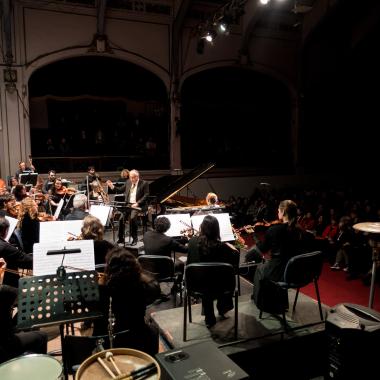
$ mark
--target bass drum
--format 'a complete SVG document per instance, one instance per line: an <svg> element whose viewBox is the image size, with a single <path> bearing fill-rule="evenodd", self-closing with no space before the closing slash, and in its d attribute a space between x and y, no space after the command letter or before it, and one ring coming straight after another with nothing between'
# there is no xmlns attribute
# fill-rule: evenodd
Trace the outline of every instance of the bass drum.
<svg viewBox="0 0 380 380"><path fill-rule="evenodd" d="M152 363L156 365L158 371L145 379L148 380L159 380L161 377L161 371L158 362L151 356L141 351L133 349L123 348L115 348L99 352L91 356L81 364L75 376L75 380L109 380L112 378L110 375L102 366L98 361L98 357L102 358L109 369L117 376L117 374L111 362L104 358L107 351L113 353L113 358L117 366L123 374L127 374L133 371L141 368Z"/></svg>
<svg viewBox="0 0 380 380"><path fill-rule="evenodd" d="M60 380L64 379L62 364L52 356L39 354L31 354L29 355L21 356L10 360L1 364L0 367L0 379L9 380Z"/></svg>

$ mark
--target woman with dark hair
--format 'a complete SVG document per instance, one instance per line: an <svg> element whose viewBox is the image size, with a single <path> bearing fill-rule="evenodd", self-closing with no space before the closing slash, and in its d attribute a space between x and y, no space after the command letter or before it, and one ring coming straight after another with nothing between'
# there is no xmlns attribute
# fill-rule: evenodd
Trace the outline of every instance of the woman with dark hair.
<svg viewBox="0 0 380 380"><path fill-rule="evenodd" d="M291 200L284 200L280 202L278 209L278 219L280 223L271 225L265 234L264 240L257 243L257 245L246 254L246 260L260 262L264 253L269 253L268 259L262 264L257 267L254 278L253 299L257 305L259 301L259 297L266 297L265 292L261 292L263 282L278 281L282 281L286 265L291 257L304 253L311 249L311 243L313 239L313 235L303 230L297 223L297 204ZM273 297L273 302L276 302Z"/></svg>
<svg viewBox="0 0 380 380"><path fill-rule="evenodd" d="M115 341L115 345L122 347L128 347L140 350L152 355L158 352L158 333L151 328L146 322L145 318L146 306L160 296L160 288L158 283L154 281L143 273L140 265L132 253L122 247L116 247L107 254L106 261L106 265L103 282L99 287L100 293L100 304L103 309L103 318L94 322L94 335L100 335L107 334L108 330L110 302L115 322L113 329L114 334L129 329L128 333L118 335Z"/></svg>
<svg viewBox="0 0 380 380"><path fill-rule="evenodd" d="M218 220L212 215L206 215L203 220L200 226L199 236L195 236L189 241L188 250L188 255L187 264L202 262L222 262L231 264L235 267L237 267L239 260L239 255L236 249L231 245L221 242L220 237L220 229ZM204 297L202 299L202 303L204 310L206 326L211 328L216 322L213 305L213 299ZM225 313L233 308L232 296L224 296L217 299L217 308L220 316L223 320Z"/></svg>

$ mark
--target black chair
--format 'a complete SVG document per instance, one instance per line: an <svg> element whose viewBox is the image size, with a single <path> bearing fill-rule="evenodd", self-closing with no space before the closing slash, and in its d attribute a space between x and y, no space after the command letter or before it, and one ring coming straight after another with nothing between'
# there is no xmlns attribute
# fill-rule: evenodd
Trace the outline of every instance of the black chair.
<svg viewBox="0 0 380 380"><path fill-rule="evenodd" d="M237 340L238 328L238 291L236 287L236 275L234 267L231 264L218 262L205 262L201 263L194 263L190 264L185 267L184 306L183 340L183 341L187 341L187 310L188 308L189 322L192 323L191 302L191 297L200 297L204 296L211 297L215 299L222 295L234 297L235 322L234 325L234 336Z"/></svg>
<svg viewBox="0 0 380 380"><path fill-rule="evenodd" d="M284 281L274 282L271 283L276 286L281 290L296 289L296 294L292 310L294 314L300 289L313 282L315 287L321 321L324 321L323 315L319 291L318 282L322 269L323 263L323 256L321 250L303 254L292 257L287 263L284 274ZM285 311L286 306L282 303L283 307L282 313L284 325L286 326ZM264 310L260 309L260 319Z"/></svg>
<svg viewBox="0 0 380 380"><path fill-rule="evenodd" d="M174 306L176 306L176 295L178 290L180 296L180 300L182 303L182 291L181 287L179 274L176 273L173 259L171 257L158 255L141 255L137 258L144 271L153 276L159 283L166 282L173 282L174 292ZM168 297L170 295L164 295L164 297Z"/></svg>

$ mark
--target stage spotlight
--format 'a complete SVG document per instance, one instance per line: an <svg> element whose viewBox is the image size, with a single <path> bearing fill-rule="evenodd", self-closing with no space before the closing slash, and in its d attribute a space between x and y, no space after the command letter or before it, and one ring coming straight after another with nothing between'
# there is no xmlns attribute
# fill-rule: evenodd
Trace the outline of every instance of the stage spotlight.
<svg viewBox="0 0 380 380"><path fill-rule="evenodd" d="M216 30L208 30L203 38L208 42L211 43L214 41L217 35L218 34L214 31Z"/></svg>
<svg viewBox="0 0 380 380"><path fill-rule="evenodd" d="M227 24L226 24L222 22L223 23L220 23L218 28L221 33L226 33L227 31Z"/></svg>
<svg viewBox="0 0 380 380"><path fill-rule="evenodd" d="M268 4L270 0L260 0L260 3L263 5L267 5Z"/></svg>

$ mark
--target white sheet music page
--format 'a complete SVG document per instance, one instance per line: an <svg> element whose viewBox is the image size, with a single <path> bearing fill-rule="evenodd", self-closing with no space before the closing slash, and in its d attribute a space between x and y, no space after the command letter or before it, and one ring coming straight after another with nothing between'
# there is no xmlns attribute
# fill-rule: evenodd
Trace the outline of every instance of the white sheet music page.
<svg viewBox="0 0 380 380"><path fill-rule="evenodd" d="M217 213L211 215L218 219L220 230L221 241L231 241L235 240L234 237L231 224L230 217L228 213ZM199 231L200 226L206 214L202 214L204 215L193 215L191 218L192 223L193 227L196 231Z"/></svg>
<svg viewBox="0 0 380 380"><path fill-rule="evenodd" d="M79 236L81 232L81 229L83 222L82 220L71 220L67 221L58 221L40 222L40 243L49 242L58 242L67 241L69 237Z"/></svg>
<svg viewBox="0 0 380 380"><path fill-rule="evenodd" d="M9 239L16 227L18 222L18 219L10 217L6 215L5 217L9 222L10 226L7 234L5 238L6 241L9 241Z"/></svg>
<svg viewBox="0 0 380 380"><path fill-rule="evenodd" d="M66 268L67 273L84 270L88 271L95 270L94 245L93 240L76 240L78 241L56 242L35 243L33 249L33 275L38 276L54 274L57 272L57 269L62 263L63 258L63 266L73 268ZM81 251L77 253L70 253L48 254L49 251L56 251L63 250L66 248L67 250L78 249Z"/></svg>
<svg viewBox="0 0 380 380"><path fill-rule="evenodd" d="M191 221L190 214L169 214L167 215L160 215L156 217L158 218L163 217L163 216L169 219L171 224L169 230L164 234L171 237L181 236L183 234L180 232L189 228L189 225L191 228Z"/></svg>
<svg viewBox="0 0 380 380"><path fill-rule="evenodd" d="M111 207L106 205L91 205L89 212L92 216L96 217L100 220L102 225L105 226L106 226L111 212Z"/></svg>

